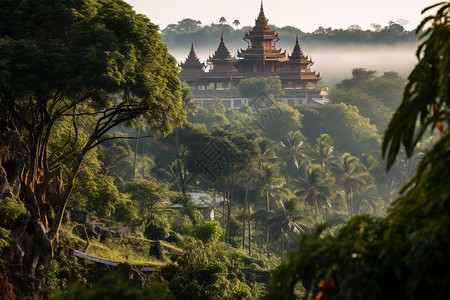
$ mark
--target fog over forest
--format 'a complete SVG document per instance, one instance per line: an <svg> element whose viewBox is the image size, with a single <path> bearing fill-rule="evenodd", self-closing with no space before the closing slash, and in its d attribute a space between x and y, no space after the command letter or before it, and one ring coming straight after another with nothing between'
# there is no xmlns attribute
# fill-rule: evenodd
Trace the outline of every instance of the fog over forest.
<svg viewBox="0 0 450 300"><path fill-rule="evenodd" d="M411 43L388 45L360 44L337 45L335 44L318 44L308 45L300 41L301 47L304 53L313 59L314 64L310 69L320 72L322 79L319 83L319 86L331 86L347 78L351 77L351 69L360 67L375 70L380 74L389 71L396 71L406 78L417 61L415 54L417 46L415 43ZM169 48L169 52L175 57L178 63L185 61L190 49L190 44L183 47ZM194 47L197 54L201 62L205 62L218 48ZM287 55L291 53L295 42L281 41L275 45L277 49L286 50ZM246 49L246 43L238 44L229 44L225 41L228 49L233 56L237 56L237 50L241 48Z"/></svg>

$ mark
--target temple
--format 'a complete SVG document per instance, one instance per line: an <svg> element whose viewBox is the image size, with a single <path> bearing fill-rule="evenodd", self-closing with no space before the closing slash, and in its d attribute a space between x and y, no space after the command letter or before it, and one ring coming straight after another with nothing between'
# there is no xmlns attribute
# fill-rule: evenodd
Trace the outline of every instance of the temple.
<svg viewBox="0 0 450 300"><path fill-rule="evenodd" d="M252 77L265 77L274 76L280 79L284 93L276 100L292 106L303 104L315 106L321 106L327 101L323 96L327 93L316 86L321 76L310 69L314 62L302 52L297 36L293 50L289 56L286 52L276 48L275 45L279 40L278 34L271 30L264 12L263 5L261 4L260 12L253 28L245 34L244 39L248 44L247 49L240 49L237 53L237 58L232 56L226 46L222 35L217 49L213 55L208 58L207 64L201 63L196 54L192 43L190 52L185 62L178 64L181 70L179 75L180 79L186 81L191 88L197 100L203 108L214 102L216 98L221 98L225 106L238 110L244 104L249 104L251 99L243 98L240 94L238 88L240 80Z"/></svg>

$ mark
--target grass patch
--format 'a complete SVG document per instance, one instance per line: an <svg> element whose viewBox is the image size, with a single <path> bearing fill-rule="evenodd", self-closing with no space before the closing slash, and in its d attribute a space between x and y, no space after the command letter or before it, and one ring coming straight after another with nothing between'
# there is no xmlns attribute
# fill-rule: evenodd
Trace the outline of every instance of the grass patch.
<svg viewBox="0 0 450 300"><path fill-rule="evenodd" d="M151 266L155 266L156 267L164 265L170 262L169 257L174 253L183 253L182 250L166 242L162 242L163 248L164 259L159 260L154 257L149 255L149 249L152 241L141 237L128 236L116 237L110 236L102 241L91 238L89 239L90 243L88 249L84 251L87 242L84 235L80 236L74 233L74 230L78 226L73 223L66 223L61 226L59 234L60 240L63 245L86 253L90 255L110 260L121 262L128 262L132 264Z"/></svg>

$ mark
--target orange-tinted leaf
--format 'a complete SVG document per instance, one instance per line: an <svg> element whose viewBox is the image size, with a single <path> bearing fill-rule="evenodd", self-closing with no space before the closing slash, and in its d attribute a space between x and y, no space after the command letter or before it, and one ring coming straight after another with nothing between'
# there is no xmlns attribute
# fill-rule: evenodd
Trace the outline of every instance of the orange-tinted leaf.
<svg viewBox="0 0 450 300"><path fill-rule="evenodd" d="M336 286L334 281L331 277L328 281L328 284L332 287L334 288Z"/></svg>
<svg viewBox="0 0 450 300"><path fill-rule="evenodd" d="M437 127L441 134L443 133L443 122L442 121L438 121L437 123Z"/></svg>
<svg viewBox="0 0 450 300"><path fill-rule="evenodd" d="M326 280L322 279L320 281L320 285L323 289L325 286L325 281Z"/></svg>
<svg viewBox="0 0 450 300"><path fill-rule="evenodd" d="M323 295L323 291L319 291L316 296L316 300L318 300L322 299Z"/></svg>

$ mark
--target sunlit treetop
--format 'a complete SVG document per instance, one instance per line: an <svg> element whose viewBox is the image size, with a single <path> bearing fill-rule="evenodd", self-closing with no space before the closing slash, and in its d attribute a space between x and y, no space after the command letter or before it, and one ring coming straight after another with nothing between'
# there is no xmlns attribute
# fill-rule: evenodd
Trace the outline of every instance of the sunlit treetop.
<svg viewBox="0 0 450 300"><path fill-rule="evenodd" d="M45 0L27 1L1 1L0 21L0 97L14 114L20 112L25 123L31 123L32 111L28 108L37 105L51 116L57 117L74 108L78 109L81 103L86 104L98 111L115 109L114 123L129 120L143 113L153 128L166 132L185 117L181 108L181 95L176 62L168 53L165 45L161 43L158 28L142 15L137 15L128 4L121 0L81 1L49 1ZM30 114L22 114L25 110Z"/></svg>

